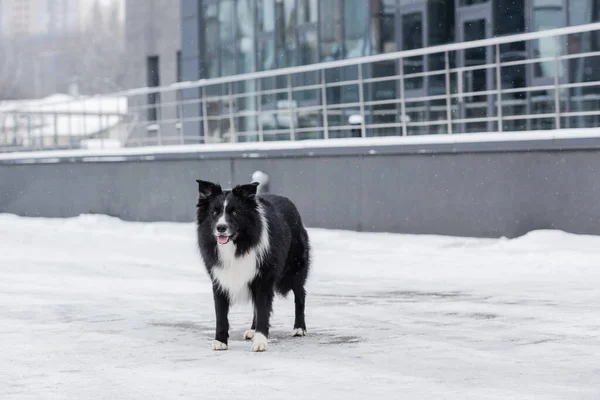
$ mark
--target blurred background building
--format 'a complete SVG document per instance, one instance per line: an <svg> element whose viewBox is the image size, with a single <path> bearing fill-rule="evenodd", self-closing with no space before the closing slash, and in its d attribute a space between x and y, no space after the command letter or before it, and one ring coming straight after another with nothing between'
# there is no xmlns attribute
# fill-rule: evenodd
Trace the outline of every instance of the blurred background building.
<svg viewBox="0 0 600 400"><path fill-rule="evenodd" d="M73 97L106 94L142 87L160 87L182 81L195 81L400 51L584 24L600 21L600 0L180 0L0 0L0 101L46 98L57 93ZM403 132L399 126L366 131L366 136L413 135L456 132L491 132L499 130L498 122L484 119L495 114L497 106L490 92L498 86L494 71L476 67L496 63L513 63L501 68L500 80L506 116L544 114L549 118L510 119L504 122L503 130L530 130L563 127L594 127L600 125L599 115L564 119L560 125L551 114L555 108L555 97L545 86L562 84L559 102L562 111L600 110L599 86L569 87L570 83L600 81L600 59L598 55L554 61L554 56L600 51L600 36L598 30L561 37L512 42L499 46L498 57L493 46L450 52L448 67L465 71L451 74L448 84L444 74L426 75L446 68L444 53L431 54L367 64L359 72L357 65L326 70L323 79L330 83L382 77L412 75L401 83L371 82L364 85L344 85L327 87L325 95L314 89L245 98L243 102L224 99L233 94L317 85L322 78L316 73L301 73L289 78L284 75L192 89L164 91L127 96L129 143L142 144L197 143L258 140L260 130L262 140L287 140L293 136L284 130L297 127L296 140L324 137L310 128L324 128L323 116L315 111L326 99L328 104L374 103L363 107L345 107L326 115L328 126L366 123L383 125L409 121L410 125ZM448 117L444 96L458 92L476 93L453 100L452 119L474 121L450 127L436 122ZM357 130L333 131L328 137L357 136ZM16 126L20 116L10 116L2 129ZM396 101L400 97L412 102L402 109ZM292 108L305 109L294 114L276 111ZM528 64L515 64L535 57L542 61ZM231 117L231 113L247 110L248 114ZM520 89L540 87L540 91ZM14 104L4 107L15 111Z"/></svg>

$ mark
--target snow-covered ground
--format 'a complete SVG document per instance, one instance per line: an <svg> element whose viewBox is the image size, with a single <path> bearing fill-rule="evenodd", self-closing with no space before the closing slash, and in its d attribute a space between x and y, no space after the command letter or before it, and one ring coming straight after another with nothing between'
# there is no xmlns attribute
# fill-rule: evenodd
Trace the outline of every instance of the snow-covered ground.
<svg viewBox="0 0 600 400"><path fill-rule="evenodd" d="M600 237L578 236L552 231L535 232L515 240L491 240L310 230L315 260L308 286L307 338L292 338L293 298L276 300L269 352L254 354L241 336L252 318L249 306L235 306L230 318L232 324L230 350L216 353L210 349L214 320L210 286L196 250L193 224L128 223L102 216L86 216L64 220L29 219L2 214L0 222L0 399L279 399L290 398L317 399L600 399Z"/></svg>

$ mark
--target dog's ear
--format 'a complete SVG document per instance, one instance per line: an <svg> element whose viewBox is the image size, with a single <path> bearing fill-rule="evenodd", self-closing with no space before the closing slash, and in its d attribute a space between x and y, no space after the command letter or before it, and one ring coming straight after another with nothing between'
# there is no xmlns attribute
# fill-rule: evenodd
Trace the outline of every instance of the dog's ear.
<svg viewBox="0 0 600 400"><path fill-rule="evenodd" d="M255 198L259 184L258 182L254 182L250 184L240 185L236 186L232 191L233 194L247 200L252 200Z"/></svg>
<svg viewBox="0 0 600 400"><path fill-rule="evenodd" d="M199 205L222 193L222 190L220 185L211 182L200 180L195 180L198 184L198 205Z"/></svg>

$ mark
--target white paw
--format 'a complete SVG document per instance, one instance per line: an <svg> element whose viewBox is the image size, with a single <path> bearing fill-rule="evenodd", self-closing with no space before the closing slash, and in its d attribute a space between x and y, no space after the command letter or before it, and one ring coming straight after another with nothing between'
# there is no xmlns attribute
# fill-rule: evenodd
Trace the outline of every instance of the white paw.
<svg viewBox="0 0 600 400"><path fill-rule="evenodd" d="M214 340L212 343L212 350L218 351L223 350L227 350L228 346L224 343L217 340Z"/></svg>
<svg viewBox="0 0 600 400"><path fill-rule="evenodd" d="M251 350L254 352L263 352L267 350L268 345L268 341L266 337L261 333L257 331L254 335L253 342Z"/></svg>
<svg viewBox="0 0 600 400"><path fill-rule="evenodd" d="M292 332L292 336L297 337L305 336L306 334L306 330L302 328L294 328Z"/></svg>
<svg viewBox="0 0 600 400"><path fill-rule="evenodd" d="M246 330L244 333L244 338L245 340L249 340L253 339L255 334L255 330L251 329L250 330Z"/></svg>

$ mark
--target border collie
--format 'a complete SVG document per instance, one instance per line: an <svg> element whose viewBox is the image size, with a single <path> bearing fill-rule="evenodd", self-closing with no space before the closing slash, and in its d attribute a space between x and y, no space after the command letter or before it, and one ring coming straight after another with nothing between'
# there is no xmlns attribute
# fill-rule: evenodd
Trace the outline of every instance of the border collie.
<svg viewBox="0 0 600 400"><path fill-rule="evenodd" d="M252 341L251 351L258 352L266 351L267 347L273 299L276 292L284 296L293 291L295 299L295 318L293 336L302 336L306 335L305 314L305 283L308 275L310 260L310 248L308 236L296 207L288 198L275 195L257 195L258 183L240 185L230 190L223 190L219 184L198 180L197 222L197 238L201 255L212 282L216 319L216 331L212 350L227 350L229 331L228 313L231 304L251 301L254 307L254 315L250 329L244 333L244 338Z"/></svg>

